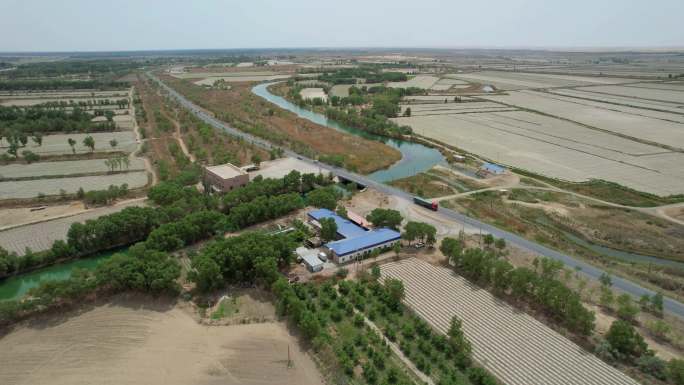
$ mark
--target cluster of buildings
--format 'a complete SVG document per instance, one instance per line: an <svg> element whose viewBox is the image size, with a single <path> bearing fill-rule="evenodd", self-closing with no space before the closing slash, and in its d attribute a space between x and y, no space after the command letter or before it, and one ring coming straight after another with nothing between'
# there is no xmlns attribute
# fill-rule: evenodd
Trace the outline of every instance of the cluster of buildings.
<svg viewBox="0 0 684 385"><path fill-rule="evenodd" d="M362 217L349 211L346 219L327 209L319 209L308 212L308 221L314 228L321 229L321 219L332 218L337 226L337 239L324 244L320 247L326 259L328 258L339 264L342 264L367 257L375 250L382 250L391 247L400 241L401 236L399 232L386 228L371 228L369 223ZM322 262L318 262L310 257L314 254L310 253L306 255L300 255L310 271L319 271L322 267Z"/></svg>

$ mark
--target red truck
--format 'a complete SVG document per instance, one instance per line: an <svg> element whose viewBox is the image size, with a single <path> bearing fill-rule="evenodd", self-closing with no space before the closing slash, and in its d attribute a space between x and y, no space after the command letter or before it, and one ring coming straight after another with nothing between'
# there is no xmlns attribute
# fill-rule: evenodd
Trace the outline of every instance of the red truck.
<svg viewBox="0 0 684 385"><path fill-rule="evenodd" d="M438 204L437 202L433 202L416 196L413 199L414 203L437 212L438 209Z"/></svg>

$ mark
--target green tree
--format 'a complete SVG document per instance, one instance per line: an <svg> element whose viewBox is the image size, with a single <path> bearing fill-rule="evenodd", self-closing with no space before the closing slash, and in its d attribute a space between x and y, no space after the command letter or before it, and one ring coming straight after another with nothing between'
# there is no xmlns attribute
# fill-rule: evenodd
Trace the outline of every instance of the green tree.
<svg viewBox="0 0 684 385"><path fill-rule="evenodd" d="M386 301L389 307L396 310L399 309L401 302L405 296L405 289L402 281L397 279L391 278L386 278L384 284L386 295Z"/></svg>
<svg viewBox="0 0 684 385"><path fill-rule="evenodd" d="M684 385L684 359L671 359L668 364L668 377L674 384L679 385Z"/></svg>
<svg viewBox="0 0 684 385"><path fill-rule="evenodd" d="M95 146L95 141L93 137L89 135L83 139L83 145L86 147L90 148L91 153L94 152Z"/></svg>
<svg viewBox="0 0 684 385"><path fill-rule="evenodd" d="M495 240L492 234L486 234L483 239L484 243L487 248L490 248L493 244L495 241Z"/></svg>
<svg viewBox="0 0 684 385"><path fill-rule="evenodd" d="M256 153L252 155L251 158L252 163L256 166L259 167L262 161L261 156L260 158L259 154Z"/></svg>
<svg viewBox="0 0 684 385"><path fill-rule="evenodd" d="M601 284L603 286L607 288L611 287L612 285L612 280L611 276L607 273L603 272L605 273L602 273L599 279L599 281Z"/></svg>
<svg viewBox="0 0 684 385"><path fill-rule="evenodd" d="M601 289L601 294L599 299L599 303L604 307L607 308L611 308L615 300L613 292L608 288L604 286Z"/></svg>
<svg viewBox="0 0 684 385"><path fill-rule="evenodd" d="M495 246L499 251L501 254L506 247L506 243L505 239L501 238L497 238L495 242Z"/></svg>
<svg viewBox="0 0 684 385"><path fill-rule="evenodd" d="M606 339L612 348L626 357L630 357L637 358L648 352L647 345L643 339L643 338L629 322L621 320L615 320L611 325L606 335Z"/></svg>
<svg viewBox="0 0 684 385"><path fill-rule="evenodd" d="M42 146L43 139L43 135L40 133L35 133L32 138L32 139L38 146Z"/></svg>
<svg viewBox="0 0 684 385"><path fill-rule="evenodd" d="M115 139L111 139L109 142L110 146L113 148L114 148L118 145L118 141Z"/></svg>
<svg viewBox="0 0 684 385"><path fill-rule="evenodd" d="M391 228L396 230L400 225L403 219L403 218L398 210L377 208L371 211L366 217L367 220L377 227L386 227Z"/></svg>
<svg viewBox="0 0 684 385"><path fill-rule="evenodd" d="M658 292L652 296L651 299L651 305L650 307L652 312L653 312L658 315L662 315L663 313L663 296L662 292Z"/></svg>
<svg viewBox="0 0 684 385"><path fill-rule="evenodd" d="M70 138L68 138L68 143L72 150L72 153L75 154L75 149L76 141L74 139Z"/></svg>
<svg viewBox="0 0 684 385"><path fill-rule="evenodd" d="M639 307L634 304L632 299L630 295L625 293L617 297L617 313L619 317L625 320L633 321L639 311Z"/></svg>
<svg viewBox="0 0 684 385"><path fill-rule="evenodd" d="M328 242L333 240L336 238L338 229L335 220L332 218L324 218L320 220L321 228L321 237L324 241Z"/></svg>
<svg viewBox="0 0 684 385"><path fill-rule="evenodd" d="M337 215L343 218L347 218L348 215L347 210L343 205L338 205L336 212Z"/></svg>

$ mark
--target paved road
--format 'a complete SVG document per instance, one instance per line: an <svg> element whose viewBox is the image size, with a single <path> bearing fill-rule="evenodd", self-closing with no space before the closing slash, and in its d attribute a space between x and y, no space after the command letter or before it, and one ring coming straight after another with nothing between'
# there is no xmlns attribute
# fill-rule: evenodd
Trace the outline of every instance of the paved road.
<svg viewBox="0 0 684 385"><path fill-rule="evenodd" d="M440 207L438 212L445 217L454 221L466 224L489 233L498 238L503 238L509 243L530 251L537 254L546 256L560 261L572 269L579 267L584 274L594 279L598 279L604 271L573 257L521 237L517 235L490 225L452 210ZM274 147L269 142L238 130L215 118L166 85L148 71L148 76L155 81L183 106L191 111L199 118L215 127L267 149ZM295 157L329 171L338 176L375 189L386 194L405 200L412 201L412 195L390 186L373 181L361 175L356 174L343 169L318 162L300 155L284 148L285 155ZM613 286L638 298L645 294L652 295L656 292L619 277L612 277ZM684 319L684 304L665 296L664 303L665 310L679 317Z"/></svg>

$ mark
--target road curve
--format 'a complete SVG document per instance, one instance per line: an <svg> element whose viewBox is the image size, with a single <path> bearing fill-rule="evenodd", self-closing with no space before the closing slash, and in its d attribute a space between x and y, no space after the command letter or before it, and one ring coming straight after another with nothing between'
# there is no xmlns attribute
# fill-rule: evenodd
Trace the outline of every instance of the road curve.
<svg viewBox="0 0 684 385"><path fill-rule="evenodd" d="M446 218L478 228L496 237L505 239L507 243L515 245L531 252L558 260L571 268L580 268L582 273L593 279L598 279L604 271L569 255L562 253L509 232L490 225L447 208L440 207L438 213ZM202 109L168 86L148 71L147 76L156 82L184 107L190 111L203 121L230 134L244 139L267 150L276 147L266 141L236 129L225 123L209 115ZM283 149L286 155L299 159L331 172L335 175L375 189L386 194L405 200L412 201L413 196L403 191L390 186L373 181L361 175L307 158L288 149ZM643 294L654 295L654 291L622 278L614 276L612 278L613 286L637 298L641 297ZM664 297L664 309L677 317L684 319L684 304L668 297Z"/></svg>

